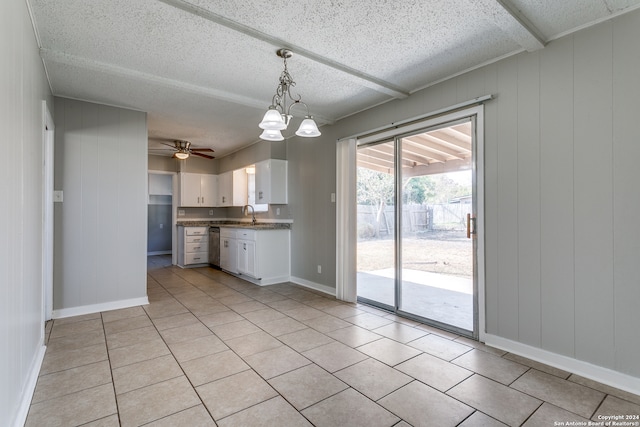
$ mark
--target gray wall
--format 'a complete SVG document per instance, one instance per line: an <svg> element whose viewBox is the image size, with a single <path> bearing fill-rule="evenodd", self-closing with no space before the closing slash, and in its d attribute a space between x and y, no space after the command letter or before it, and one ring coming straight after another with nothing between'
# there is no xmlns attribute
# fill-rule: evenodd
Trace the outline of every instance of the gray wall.
<svg viewBox="0 0 640 427"><path fill-rule="evenodd" d="M486 300L487 333L638 377L640 373L640 341L634 338L640 325L640 281L640 222L635 217L640 208L638 160L640 156L640 130L637 126L640 58L637 43L640 38L640 11L635 11L550 43L542 51L520 54L412 94L408 99L391 102L322 128L323 135L309 144L299 138L288 140L290 207L296 224L292 233L292 276L335 287L335 204L329 203L329 194L335 191L335 148L337 139L412 117L491 93L497 97L486 104L485 137ZM323 264L323 275L316 274L316 264Z"/></svg>
<svg viewBox="0 0 640 427"><path fill-rule="evenodd" d="M147 136L146 113L60 98L56 98L55 189L64 191L64 203L56 203L55 222L54 311L146 297L147 197Z"/></svg>
<svg viewBox="0 0 640 427"><path fill-rule="evenodd" d="M44 321L42 302L42 225L43 209L42 198L43 126L42 101L46 100L53 114L53 103L25 1L1 1L0 8L0 56L2 63L0 74L0 129L2 129L0 165L0 182L2 201L0 212L0 309L0 390L0 426L21 425L27 414L19 411L22 403L28 404L35 383L29 383L30 375L37 375L43 342Z"/></svg>

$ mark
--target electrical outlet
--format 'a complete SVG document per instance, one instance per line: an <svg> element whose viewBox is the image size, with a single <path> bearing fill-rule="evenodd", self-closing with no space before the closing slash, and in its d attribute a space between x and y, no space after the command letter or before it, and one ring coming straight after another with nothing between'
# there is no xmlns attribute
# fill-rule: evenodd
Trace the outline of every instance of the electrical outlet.
<svg viewBox="0 0 640 427"><path fill-rule="evenodd" d="M276 208L276 215L278 215L279 217L280 213L280 208Z"/></svg>
<svg viewBox="0 0 640 427"><path fill-rule="evenodd" d="M317 269L318 274L321 274L321 270L322 268L320 264L319 266L318 264Z"/></svg>
<svg viewBox="0 0 640 427"><path fill-rule="evenodd" d="M332 203L335 203L336 201L336 195L335 193L331 193L330 199Z"/></svg>
<svg viewBox="0 0 640 427"><path fill-rule="evenodd" d="M159 225L160 230L161 229L163 229L163 225L161 222Z"/></svg>
<svg viewBox="0 0 640 427"><path fill-rule="evenodd" d="M212 216L213 216L213 212L214 212L212 208L210 211L209 209L209 215Z"/></svg>
<svg viewBox="0 0 640 427"><path fill-rule="evenodd" d="M185 214L185 210L178 210L178 216L184 216Z"/></svg>

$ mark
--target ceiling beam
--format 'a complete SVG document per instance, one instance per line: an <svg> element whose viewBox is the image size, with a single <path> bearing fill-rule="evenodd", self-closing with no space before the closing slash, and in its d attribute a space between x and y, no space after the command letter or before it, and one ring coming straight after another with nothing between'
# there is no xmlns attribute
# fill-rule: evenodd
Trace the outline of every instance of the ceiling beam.
<svg viewBox="0 0 640 427"><path fill-rule="evenodd" d="M530 22L526 16L506 0L466 0L471 10L483 16L490 22L492 22L506 34L515 42L528 52L532 52L543 48L546 43L540 31Z"/></svg>
<svg viewBox="0 0 640 427"><path fill-rule="evenodd" d="M261 110L265 110L265 104L264 100L260 100L225 91L197 85L174 79L167 78L144 72L82 57L44 48L40 48L40 56L43 61L67 65L113 76L118 76L153 84L164 87L188 92L196 95L209 97ZM327 124L333 124L335 120L314 114L314 118L318 123Z"/></svg>
<svg viewBox="0 0 640 427"><path fill-rule="evenodd" d="M437 138L447 143L448 146L452 146L457 147L466 151L471 151L472 142L470 137L467 137L459 132L455 131L451 128L445 128L435 131L429 132L429 135Z"/></svg>
<svg viewBox="0 0 640 427"><path fill-rule="evenodd" d="M409 141L421 144L429 148L456 158L462 159L467 157L471 152L471 147L464 148L453 146L459 149L452 148L448 140L442 139L430 133L424 133L426 134L421 134L410 137Z"/></svg>
<svg viewBox="0 0 640 427"><path fill-rule="evenodd" d="M442 162L450 160L447 156L460 159L464 157L459 154L453 155L446 152L444 150L440 145L423 140L419 141L415 141L411 139L403 138L403 151L409 152Z"/></svg>
<svg viewBox="0 0 640 427"><path fill-rule="evenodd" d="M471 169L471 165L468 162L459 160L452 160L445 163L435 163L427 165L420 165L408 170L403 170L403 178L407 178L415 176L420 176L440 174L450 172L456 172Z"/></svg>
<svg viewBox="0 0 640 427"><path fill-rule="evenodd" d="M267 43L279 48L285 48L290 49L293 53L307 58L311 60L347 74L361 81L362 85L381 93L391 96L398 99L407 98L410 92L393 84L360 71L315 53L286 41L232 20L202 7L190 3L184 0L157 0L168 5L200 17L214 23Z"/></svg>
<svg viewBox="0 0 640 427"><path fill-rule="evenodd" d="M413 153L403 150L402 155L403 161L408 162L407 164L413 163L416 164L428 164L432 163L437 160ZM372 153L379 153L390 154L395 156L394 148L385 144L380 144L366 150L371 150ZM375 157L377 154L370 154Z"/></svg>
<svg viewBox="0 0 640 427"><path fill-rule="evenodd" d="M387 174L393 174L393 168L389 168L378 165L380 164L371 163L366 161L360 160L357 161L357 166L363 168L368 169Z"/></svg>

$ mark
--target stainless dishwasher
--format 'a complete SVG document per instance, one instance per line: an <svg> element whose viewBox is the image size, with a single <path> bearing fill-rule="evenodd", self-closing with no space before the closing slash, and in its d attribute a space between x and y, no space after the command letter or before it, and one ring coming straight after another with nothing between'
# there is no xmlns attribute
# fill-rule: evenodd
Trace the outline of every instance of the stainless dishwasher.
<svg viewBox="0 0 640 427"><path fill-rule="evenodd" d="M216 268L220 269L220 227L209 227L209 264Z"/></svg>

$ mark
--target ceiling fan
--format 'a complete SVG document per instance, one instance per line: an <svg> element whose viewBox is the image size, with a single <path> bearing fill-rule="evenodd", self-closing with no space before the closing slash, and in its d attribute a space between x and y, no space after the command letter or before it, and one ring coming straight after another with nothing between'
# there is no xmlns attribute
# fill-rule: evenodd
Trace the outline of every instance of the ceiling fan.
<svg viewBox="0 0 640 427"><path fill-rule="evenodd" d="M203 153L206 152L214 152L214 150L210 148L191 148L191 142L183 140L174 140L172 144L161 142L160 143L167 146L172 148L152 148L149 150L158 151L165 151L172 150L173 152L172 158L173 157L180 160L186 159L191 155L202 157L208 159L214 159L214 157Z"/></svg>

